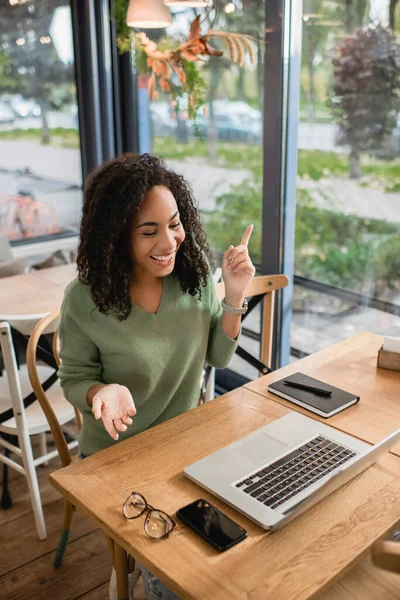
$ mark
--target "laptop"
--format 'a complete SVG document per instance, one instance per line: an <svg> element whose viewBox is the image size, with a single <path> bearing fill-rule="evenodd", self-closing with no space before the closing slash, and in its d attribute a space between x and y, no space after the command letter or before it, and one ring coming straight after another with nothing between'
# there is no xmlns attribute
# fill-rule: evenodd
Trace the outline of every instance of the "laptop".
<svg viewBox="0 0 400 600"><path fill-rule="evenodd" d="M267 530L274 530L295 518L373 464L381 454L387 451L400 440L400 428L376 445L372 446L297 412L291 412L241 439L184 468L186 476Z"/></svg>

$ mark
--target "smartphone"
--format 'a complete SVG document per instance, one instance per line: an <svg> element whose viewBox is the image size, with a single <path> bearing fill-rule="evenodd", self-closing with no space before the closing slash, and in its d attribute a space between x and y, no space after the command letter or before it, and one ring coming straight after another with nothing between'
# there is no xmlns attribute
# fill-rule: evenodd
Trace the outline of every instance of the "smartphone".
<svg viewBox="0 0 400 600"><path fill-rule="evenodd" d="M198 499L192 503L179 509L176 513L179 518L187 525L193 529L196 533L215 548L222 552L230 548L247 537L247 531L240 526L207 501L203 499Z"/></svg>

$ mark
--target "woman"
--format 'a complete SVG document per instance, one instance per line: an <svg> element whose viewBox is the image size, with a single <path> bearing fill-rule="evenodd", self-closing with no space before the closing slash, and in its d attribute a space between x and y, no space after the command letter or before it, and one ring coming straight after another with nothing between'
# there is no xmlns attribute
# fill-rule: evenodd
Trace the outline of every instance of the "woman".
<svg viewBox="0 0 400 600"><path fill-rule="evenodd" d="M210 252L190 188L181 176L168 169L160 159L149 155L126 154L105 163L93 172L86 182L77 262L78 276L67 288L61 312L60 332L62 365L60 369L60 379L66 398L82 412L83 420L80 442L81 456L87 456L197 406L201 373L205 361L217 368L225 368L235 351L240 328L240 314L231 311L243 307L245 291L255 272L246 248L253 226L248 227L239 246L228 248L223 257L222 269L226 292L224 310L217 300L210 272ZM148 586L150 574L143 570L148 595L152 597ZM164 587L164 596L171 592Z"/></svg>

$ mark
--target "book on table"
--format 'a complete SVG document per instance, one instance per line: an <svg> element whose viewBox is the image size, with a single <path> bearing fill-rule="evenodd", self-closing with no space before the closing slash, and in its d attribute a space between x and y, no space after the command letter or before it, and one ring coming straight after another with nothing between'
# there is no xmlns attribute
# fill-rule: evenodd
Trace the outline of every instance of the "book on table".
<svg viewBox="0 0 400 600"><path fill-rule="evenodd" d="M328 418L351 406L359 401L359 396L355 394L336 387L307 375L298 372L268 385L268 391L302 407L323 417ZM316 391L291 387L290 383L316 388L330 394L329 396L320 394Z"/></svg>

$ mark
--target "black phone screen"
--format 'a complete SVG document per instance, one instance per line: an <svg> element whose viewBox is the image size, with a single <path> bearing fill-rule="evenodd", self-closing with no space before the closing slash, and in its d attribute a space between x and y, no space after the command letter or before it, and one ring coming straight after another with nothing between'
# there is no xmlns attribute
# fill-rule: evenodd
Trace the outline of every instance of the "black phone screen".
<svg viewBox="0 0 400 600"><path fill-rule="evenodd" d="M247 532L241 527L204 499L200 499L178 510L177 515L180 519L194 530L204 539L220 551L226 550L247 536Z"/></svg>

